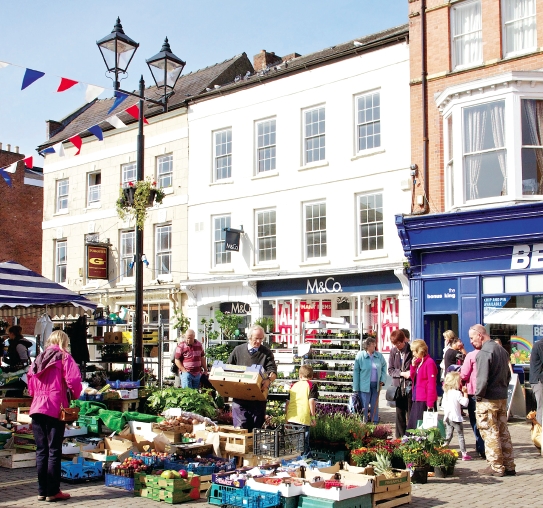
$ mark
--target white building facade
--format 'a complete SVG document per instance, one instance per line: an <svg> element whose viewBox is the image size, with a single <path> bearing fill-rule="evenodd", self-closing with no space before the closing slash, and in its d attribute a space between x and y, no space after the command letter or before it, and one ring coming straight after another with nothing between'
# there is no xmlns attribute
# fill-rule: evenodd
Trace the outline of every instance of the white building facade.
<svg viewBox="0 0 543 508"><path fill-rule="evenodd" d="M187 313L193 323L212 317L217 309L247 315L244 326L262 317L273 317L276 340L290 346L300 341L304 322L312 321L323 315L345 318L362 332L377 335L381 352L389 351L391 330L409 326L410 314L407 282L403 268L403 253L394 222L395 214L411 212L412 187L410 152L409 50L406 25L302 57L280 59L252 77L212 92L190 104L188 118L190 138L188 216L188 278L180 284L188 296ZM238 251L226 251L225 230L242 230Z"/></svg>

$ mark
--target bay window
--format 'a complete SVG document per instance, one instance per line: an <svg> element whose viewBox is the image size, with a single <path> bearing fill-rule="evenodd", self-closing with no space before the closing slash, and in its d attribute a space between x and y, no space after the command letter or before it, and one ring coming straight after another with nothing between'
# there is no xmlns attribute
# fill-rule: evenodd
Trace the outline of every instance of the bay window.
<svg viewBox="0 0 543 508"><path fill-rule="evenodd" d="M543 100L530 100L526 99L521 101L522 107L522 195L539 195L543 194Z"/></svg>

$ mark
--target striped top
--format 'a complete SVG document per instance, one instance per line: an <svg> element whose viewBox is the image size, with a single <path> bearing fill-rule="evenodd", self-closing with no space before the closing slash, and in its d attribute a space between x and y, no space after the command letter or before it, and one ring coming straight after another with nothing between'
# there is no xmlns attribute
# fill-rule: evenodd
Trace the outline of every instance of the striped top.
<svg viewBox="0 0 543 508"><path fill-rule="evenodd" d="M202 344L198 341L196 339L192 345L187 344L186 342L182 342L177 345L175 352L175 359L180 360L186 370L192 374L197 374L201 373L202 362L201 360L204 355Z"/></svg>

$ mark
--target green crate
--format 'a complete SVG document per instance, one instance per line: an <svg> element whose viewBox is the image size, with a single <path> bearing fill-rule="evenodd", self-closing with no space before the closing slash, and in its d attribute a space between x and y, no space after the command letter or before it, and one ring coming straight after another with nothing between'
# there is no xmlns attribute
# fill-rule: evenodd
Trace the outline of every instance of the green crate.
<svg viewBox="0 0 543 508"><path fill-rule="evenodd" d="M93 416L87 416L79 415L78 420L78 424L81 426L87 426L89 433L98 434L100 433L100 418Z"/></svg>
<svg viewBox="0 0 543 508"><path fill-rule="evenodd" d="M372 495L369 494L364 495L340 501L336 501L308 496L303 495L299 496L298 504L298 508L372 508Z"/></svg>
<svg viewBox="0 0 543 508"><path fill-rule="evenodd" d="M299 500L300 496L296 496L286 497L281 496L281 499L280 508L298 508Z"/></svg>

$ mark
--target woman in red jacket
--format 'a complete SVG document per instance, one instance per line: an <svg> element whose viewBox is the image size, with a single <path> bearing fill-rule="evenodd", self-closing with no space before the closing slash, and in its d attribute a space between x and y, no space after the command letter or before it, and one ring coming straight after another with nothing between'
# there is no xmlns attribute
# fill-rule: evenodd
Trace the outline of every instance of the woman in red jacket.
<svg viewBox="0 0 543 508"><path fill-rule="evenodd" d="M413 358L410 370L410 376L412 380L412 389L413 401L407 425L407 429L415 429L417 425L417 421L423 419L423 413L429 408L435 409L435 404L437 400L437 390L438 368L434 361L428 354L428 346L423 340L417 339L411 343L410 347L413 354Z"/></svg>

